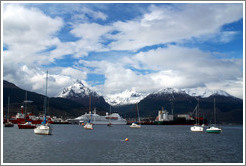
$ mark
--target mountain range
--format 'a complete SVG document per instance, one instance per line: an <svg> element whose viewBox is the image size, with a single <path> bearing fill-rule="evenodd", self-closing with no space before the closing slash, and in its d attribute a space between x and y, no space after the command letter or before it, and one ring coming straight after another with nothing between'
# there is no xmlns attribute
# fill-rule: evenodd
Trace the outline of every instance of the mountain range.
<svg viewBox="0 0 246 166"><path fill-rule="evenodd" d="M167 88L148 94L137 93L135 89L126 90L121 93L110 95L104 97L99 95L97 92L90 89L81 81L76 81L74 84L68 87L64 88L62 92L56 97L49 98L49 109L51 114L58 116L76 117L88 111L89 101L91 97L91 108L96 107L99 114L104 114L109 111L110 104L113 106L112 110L120 113L123 117L130 118L135 118L135 106L137 102L141 117L151 117L153 118L157 116L159 110L163 107L171 113L172 107L174 114L192 113L198 102L199 97L200 109L206 119L211 119L213 110L214 98L216 98L216 105L218 116L218 122L233 123L243 123L243 100L232 96L224 91L220 90L215 91L209 90L200 91L195 89L187 89ZM4 102L3 102L6 107L7 99L7 95L11 96L12 105L19 105L23 102L25 94L25 90L20 89L12 83L5 81L3 82ZM35 113L42 112L43 106L44 96L33 92L28 92L29 98L34 101L30 109Z"/></svg>

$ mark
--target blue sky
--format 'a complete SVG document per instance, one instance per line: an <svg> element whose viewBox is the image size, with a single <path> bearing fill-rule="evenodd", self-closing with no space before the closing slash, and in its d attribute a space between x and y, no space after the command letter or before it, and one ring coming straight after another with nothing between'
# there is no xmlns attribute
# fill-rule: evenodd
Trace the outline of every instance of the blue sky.
<svg viewBox="0 0 246 166"><path fill-rule="evenodd" d="M14 83L20 87L40 93L44 93L45 71L49 70L50 75L49 84L49 96L56 96L66 87L74 83L77 79L82 80L86 85L104 95L110 95L123 92L128 89L134 89L139 92L147 94L168 87L178 88L219 89L223 90L235 96L242 98L243 94L243 3L160 3L4 3L2 12L3 30L3 78Z"/></svg>

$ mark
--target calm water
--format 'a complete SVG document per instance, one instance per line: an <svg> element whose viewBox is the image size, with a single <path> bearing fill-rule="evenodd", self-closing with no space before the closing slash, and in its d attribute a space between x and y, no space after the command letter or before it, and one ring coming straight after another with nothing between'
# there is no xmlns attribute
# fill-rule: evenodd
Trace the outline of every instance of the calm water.
<svg viewBox="0 0 246 166"><path fill-rule="evenodd" d="M243 126L222 126L223 132L220 134L196 133L190 132L190 126L155 126L145 125L140 129L132 129L126 125L122 125L110 127L102 125L94 126L94 130L86 130L77 125L53 125L53 135L46 136L34 134L33 130L20 130L15 124L15 128L3 128L3 162L6 163L243 163ZM128 142L123 141L125 138L129 138Z"/></svg>

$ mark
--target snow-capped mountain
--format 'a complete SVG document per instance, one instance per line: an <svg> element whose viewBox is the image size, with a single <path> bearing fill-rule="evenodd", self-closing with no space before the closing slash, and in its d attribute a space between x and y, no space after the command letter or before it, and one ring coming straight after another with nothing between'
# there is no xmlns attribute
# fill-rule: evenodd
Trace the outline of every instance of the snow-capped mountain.
<svg viewBox="0 0 246 166"><path fill-rule="evenodd" d="M67 98L75 98L89 96L99 97L99 95L94 91L93 91L84 85L82 81L77 80L74 84L68 87L63 89L63 90L58 96L58 97Z"/></svg>
<svg viewBox="0 0 246 166"><path fill-rule="evenodd" d="M134 88L130 90L126 90L121 93L119 93L111 95L107 95L105 98L106 102L107 102L112 105L122 105L133 104L137 103L147 96L147 94L144 94L136 92L136 91Z"/></svg>
<svg viewBox="0 0 246 166"><path fill-rule="evenodd" d="M72 100L78 102L82 104L86 107L88 107L91 100L91 106L92 108L96 108L100 110L106 110L109 108L109 104L105 102L104 98L97 93L97 92L92 90L86 86L86 83L84 83L81 81L77 80L74 84L68 87L63 89L63 90L59 95L58 97L60 97Z"/></svg>
<svg viewBox="0 0 246 166"><path fill-rule="evenodd" d="M226 92L222 90L217 90L201 89L203 90L195 88L193 89L184 89L182 90L191 96L198 97L198 96L204 98L205 98L215 95L230 97L231 95Z"/></svg>
<svg viewBox="0 0 246 166"><path fill-rule="evenodd" d="M157 94L175 94L173 93L180 94L186 94L194 97L198 97L205 98L215 95L230 97L231 95L226 92L222 90L217 90L201 89L196 88L190 89L185 89L169 88L165 88L151 94L159 95Z"/></svg>
<svg viewBox="0 0 246 166"><path fill-rule="evenodd" d="M120 93L108 95L101 97L97 92L92 90L86 86L86 84L81 81L77 80L74 84L68 87L63 89L63 91L57 96L60 97L70 99L77 101L81 103L82 98L84 98L84 103L89 101L85 101L85 98L89 98L89 95L97 100L99 97L101 101L105 101L109 104L114 106L134 104L139 102L149 95L168 95L172 98L173 94L178 94L182 95L181 98L189 97L189 96L193 97L197 97L206 98L213 95L217 95L229 97L232 96L227 93L227 92L220 90L199 89L197 88L189 89L167 88L161 89L158 91L148 94L139 93L133 88L129 90L126 90ZM172 94L172 96L169 95Z"/></svg>

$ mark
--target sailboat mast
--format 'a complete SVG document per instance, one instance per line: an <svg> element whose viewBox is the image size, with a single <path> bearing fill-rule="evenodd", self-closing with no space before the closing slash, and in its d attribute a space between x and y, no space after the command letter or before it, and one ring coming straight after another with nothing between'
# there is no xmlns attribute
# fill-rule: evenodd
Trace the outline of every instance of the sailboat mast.
<svg viewBox="0 0 246 166"><path fill-rule="evenodd" d="M26 90L25 97L24 105L25 109L25 112L24 113L26 117L27 109L27 92Z"/></svg>
<svg viewBox="0 0 246 166"><path fill-rule="evenodd" d="M45 95L44 108L45 113L44 115L46 118L47 104L47 93L48 79L48 71L47 69L46 76L46 90Z"/></svg>
<svg viewBox="0 0 246 166"><path fill-rule="evenodd" d="M200 125L200 124L199 111L200 111L199 106L199 97L198 100L198 109L197 113L198 117L197 115L198 121L198 125Z"/></svg>
<svg viewBox="0 0 246 166"><path fill-rule="evenodd" d="M140 123L140 119L138 107L138 103L137 106L137 114L139 125Z"/></svg>
<svg viewBox="0 0 246 166"><path fill-rule="evenodd" d="M10 96L8 96L8 108L7 119L7 123L9 120L9 106L10 100Z"/></svg>
<svg viewBox="0 0 246 166"><path fill-rule="evenodd" d="M216 101L214 97L214 122L216 125L216 107L215 103Z"/></svg>
<svg viewBox="0 0 246 166"><path fill-rule="evenodd" d="M137 108L137 103L136 105L136 123L138 121L138 117Z"/></svg>
<svg viewBox="0 0 246 166"><path fill-rule="evenodd" d="M91 119L92 121L92 117L91 106L91 95L89 98L89 114L90 112L89 122L89 124Z"/></svg>
<svg viewBox="0 0 246 166"><path fill-rule="evenodd" d="M111 123L111 106L110 104L110 109L109 120Z"/></svg>

